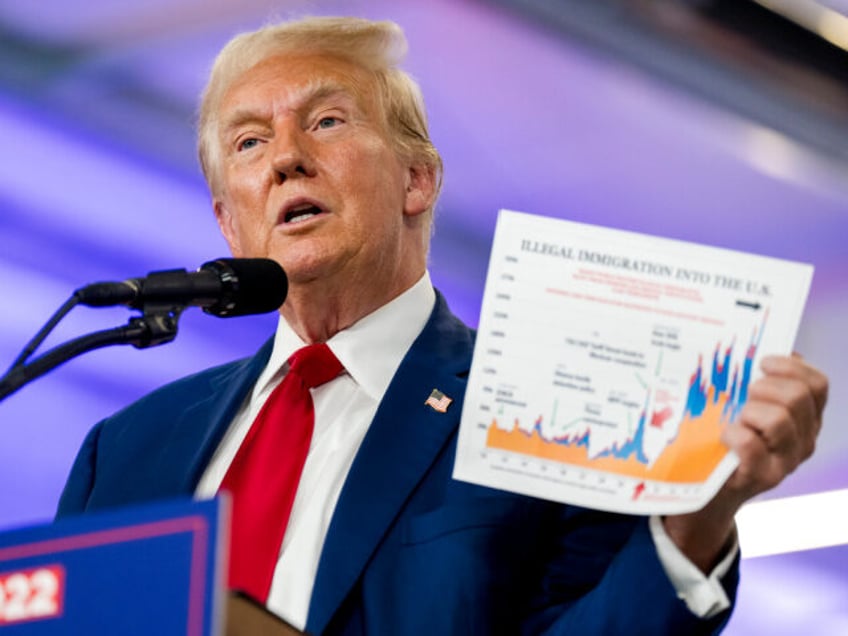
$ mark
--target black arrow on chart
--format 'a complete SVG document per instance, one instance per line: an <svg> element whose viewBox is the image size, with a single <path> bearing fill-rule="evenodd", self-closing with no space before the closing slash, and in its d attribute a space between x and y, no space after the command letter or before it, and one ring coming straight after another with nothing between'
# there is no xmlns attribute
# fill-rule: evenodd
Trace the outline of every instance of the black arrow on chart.
<svg viewBox="0 0 848 636"><path fill-rule="evenodd" d="M758 310L762 307L758 302L754 303L741 300L737 300L736 305L749 308L753 310Z"/></svg>

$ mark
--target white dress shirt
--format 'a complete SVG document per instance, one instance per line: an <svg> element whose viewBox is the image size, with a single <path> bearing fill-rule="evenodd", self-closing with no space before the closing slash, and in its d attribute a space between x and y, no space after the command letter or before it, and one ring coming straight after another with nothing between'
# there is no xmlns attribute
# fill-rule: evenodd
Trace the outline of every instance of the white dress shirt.
<svg viewBox="0 0 848 636"><path fill-rule="evenodd" d="M277 563L266 607L300 630L304 629L322 547L341 490L354 458L392 378L406 353L425 325L435 303L435 294L429 277L427 272L415 285L389 303L331 338L327 343L346 371L330 382L311 390L315 413L315 428ZM306 345L282 318L279 322L270 359L224 436L196 489L199 498L214 497L230 464L264 402L288 370L287 359L298 349ZM736 547L707 578L680 552L666 534L659 519L651 519L651 531L662 565L678 593L693 613L707 618L730 605L719 580L731 566Z"/></svg>
<svg viewBox="0 0 848 636"><path fill-rule="evenodd" d="M330 382L311 390L315 414L314 432L287 527L267 603L268 608L299 629L304 629L311 595L321 551L337 500L354 458L389 384L406 353L427 322L435 302L435 293L427 273L415 285L389 303L331 338L327 343L346 371ZM216 494L226 472L253 421L267 398L288 370L287 359L297 350L306 345L281 317L279 322L270 359L251 393L235 417L199 483L196 493L199 497L210 497Z"/></svg>

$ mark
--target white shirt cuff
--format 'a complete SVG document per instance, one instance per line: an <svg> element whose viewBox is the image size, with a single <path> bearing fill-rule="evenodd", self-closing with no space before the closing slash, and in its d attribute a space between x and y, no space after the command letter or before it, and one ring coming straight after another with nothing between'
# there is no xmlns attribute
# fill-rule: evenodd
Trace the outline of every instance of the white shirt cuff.
<svg viewBox="0 0 848 636"><path fill-rule="evenodd" d="M679 598L684 601L690 611L700 618L709 618L730 607L730 602L720 580L729 570L739 550L738 539L734 529L733 542L727 554L707 576L683 554L666 533L660 517L652 516L649 522L651 534L658 553L659 559Z"/></svg>

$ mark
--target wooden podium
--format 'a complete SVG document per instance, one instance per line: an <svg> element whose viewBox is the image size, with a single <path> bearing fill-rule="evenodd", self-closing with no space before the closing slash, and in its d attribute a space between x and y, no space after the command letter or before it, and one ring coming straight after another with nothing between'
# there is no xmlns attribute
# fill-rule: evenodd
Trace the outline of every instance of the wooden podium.
<svg viewBox="0 0 848 636"><path fill-rule="evenodd" d="M298 630L268 611L265 607L248 597L232 592L228 597L226 605L226 625L225 636L304 636L305 632Z"/></svg>

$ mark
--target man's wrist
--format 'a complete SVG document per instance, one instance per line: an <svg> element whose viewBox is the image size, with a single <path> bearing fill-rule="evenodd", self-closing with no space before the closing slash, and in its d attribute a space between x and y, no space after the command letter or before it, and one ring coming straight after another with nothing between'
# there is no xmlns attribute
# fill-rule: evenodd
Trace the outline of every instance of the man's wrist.
<svg viewBox="0 0 848 636"><path fill-rule="evenodd" d="M721 561L735 540L735 522L732 514L717 514L713 511L702 510L692 513L662 517L661 522L665 533L685 557L707 575Z"/></svg>
<svg viewBox="0 0 848 636"><path fill-rule="evenodd" d="M738 553L738 543L735 529L731 532L730 541L722 557L717 562L716 566L706 573L689 559L670 538L660 517L650 517L649 526L659 560L677 595L687 606L692 613L701 618L710 618L730 607L730 601L722 583L723 577L729 572Z"/></svg>

